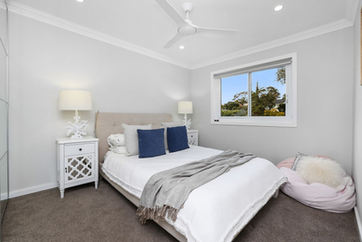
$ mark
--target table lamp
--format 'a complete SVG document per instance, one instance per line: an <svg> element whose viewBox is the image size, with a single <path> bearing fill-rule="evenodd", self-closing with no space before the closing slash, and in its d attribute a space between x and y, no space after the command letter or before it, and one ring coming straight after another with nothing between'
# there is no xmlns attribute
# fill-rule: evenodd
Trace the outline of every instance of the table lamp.
<svg viewBox="0 0 362 242"><path fill-rule="evenodd" d="M180 114L184 114L184 124L189 131L191 124L191 119L188 120L187 118L187 114L192 114L193 112L193 106L191 101L179 101L178 104L178 113Z"/></svg>
<svg viewBox="0 0 362 242"><path fill-rule="evenodd" d="M74 122L68 122L67 131L67 136L71 136L71 139L79 139L86 135L86 129L88 125L88 120L80 120L80 115L79 117L78 111L88 111L92 109L92 103L91 96L90 92L82 90L62 90L59 95L59 109L65 111L75 111Z"/></svg>

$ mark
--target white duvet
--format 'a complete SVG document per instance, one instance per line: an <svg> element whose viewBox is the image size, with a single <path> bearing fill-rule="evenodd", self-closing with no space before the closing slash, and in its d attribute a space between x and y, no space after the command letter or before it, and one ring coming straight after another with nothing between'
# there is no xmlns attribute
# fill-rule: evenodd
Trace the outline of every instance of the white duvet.
<svg viewBox="0 0 362 242"><path fill-rule="evenodd" d="M188 241L213 242L231 241L240 231L267 202L280 186L286 179L280 171L270 161L260 158L256 158L243 165L233 168L228 172L194 190L189 196L183 207L179 212L176 222L168 221L178 231L186 237ZM138 156L127 156L118 154L111 152L107 153L102 169L108 177L129 192L139 198L141 197L142 191L149 178L155 173L191 162L197 161L204 158L221 153L223 151L197 146L191 146L189 149L156 157L139 159Z"/></svg>

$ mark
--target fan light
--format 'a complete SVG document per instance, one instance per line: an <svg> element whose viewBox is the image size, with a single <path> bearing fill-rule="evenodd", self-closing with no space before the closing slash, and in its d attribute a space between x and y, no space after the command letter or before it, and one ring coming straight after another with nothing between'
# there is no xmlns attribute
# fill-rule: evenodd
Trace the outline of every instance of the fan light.
<svg viewBox="0 0 362 242"><path fill-rule="evenodd" d="M181 50L185 49L185 46L181 45L179 47L180 51Z"/></svg>
<svg viewBox="0 0 362 242"><path fill-rule="evenodd" d="M283 5L278 5L274 7L274 11L277 12L282 10L283 9Z"/></svg>
<svg viewBox="0 0 362 242"><path fill-rule="evenodd" d="M82 3L85 1L83 0L76 0L77 2Z"/></svg>
<svg viewBox="0 0 362 242"><path fill-rule="evenodd" d="M192 9L192 3L184 3L183 8L185 12L185 16L181 16L170 3L166 0L155 0L165 12L178 26L176 35L167 42L164 48L169 48L176 43L182 43L178 41L187 36L193 35L200 32L207 32L228 33L239 32L238 30L230 29L226 29L203 27L198 26L192 23L190 17ZM180 51L185 48L180 46L179 46ZM280 0L278 1L284 1Z"/></svg>

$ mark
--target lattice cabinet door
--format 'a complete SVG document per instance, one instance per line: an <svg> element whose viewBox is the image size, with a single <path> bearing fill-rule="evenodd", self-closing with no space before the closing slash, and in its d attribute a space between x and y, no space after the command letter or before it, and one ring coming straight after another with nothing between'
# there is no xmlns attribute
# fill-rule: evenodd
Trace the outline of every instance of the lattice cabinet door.
<svg viewBox="0 0 362 242"><path fill-rule="evenodd" d="M188 130L187 132L188 140L188 144L191 145L198 146L198 130Z"/></svg>
<svg viewBox="0 0 362 242"><path fill-rule="evenodd" d="M95 183L96 189L98 185L98 138L87 137L89 138L85 138L76 140L72 139L57 139L57 159L58 181L61 198L65 197L64 196L64 190L67 188L91 182Z"/></svg>
<svg viewBox="0 0 362 242"><path fill-rule="evenodd" d="M94 158L92 152L91 154L87 154L75 156L70 156L66 157L65 174L65 183L77 181L83 179L91 178L94 174Z"/></svg>

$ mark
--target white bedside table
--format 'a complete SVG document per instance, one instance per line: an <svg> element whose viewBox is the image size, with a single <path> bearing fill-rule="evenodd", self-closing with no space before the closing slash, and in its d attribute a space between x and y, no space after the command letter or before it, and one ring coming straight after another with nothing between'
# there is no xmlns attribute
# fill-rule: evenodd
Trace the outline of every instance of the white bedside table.
<svg viewBox="0 0 362 242"><path fill-rule="evenodd" d="M97 190L98 184L98 139L93 137L85 137L81 139L71 139L69 138L57 139L56 143L57 145L57 160L58 182L60 193L61 198L65 197L64 196L64 189L67 188L91 182L95 182L95 187Z"/></svg>
<svg viewBox="0 0 362 242"><path fill-rule="evenodd" d="M198 130L188 130L187 133L188 139L188 143L189 145L193 145L198 146Z"/></svg>

